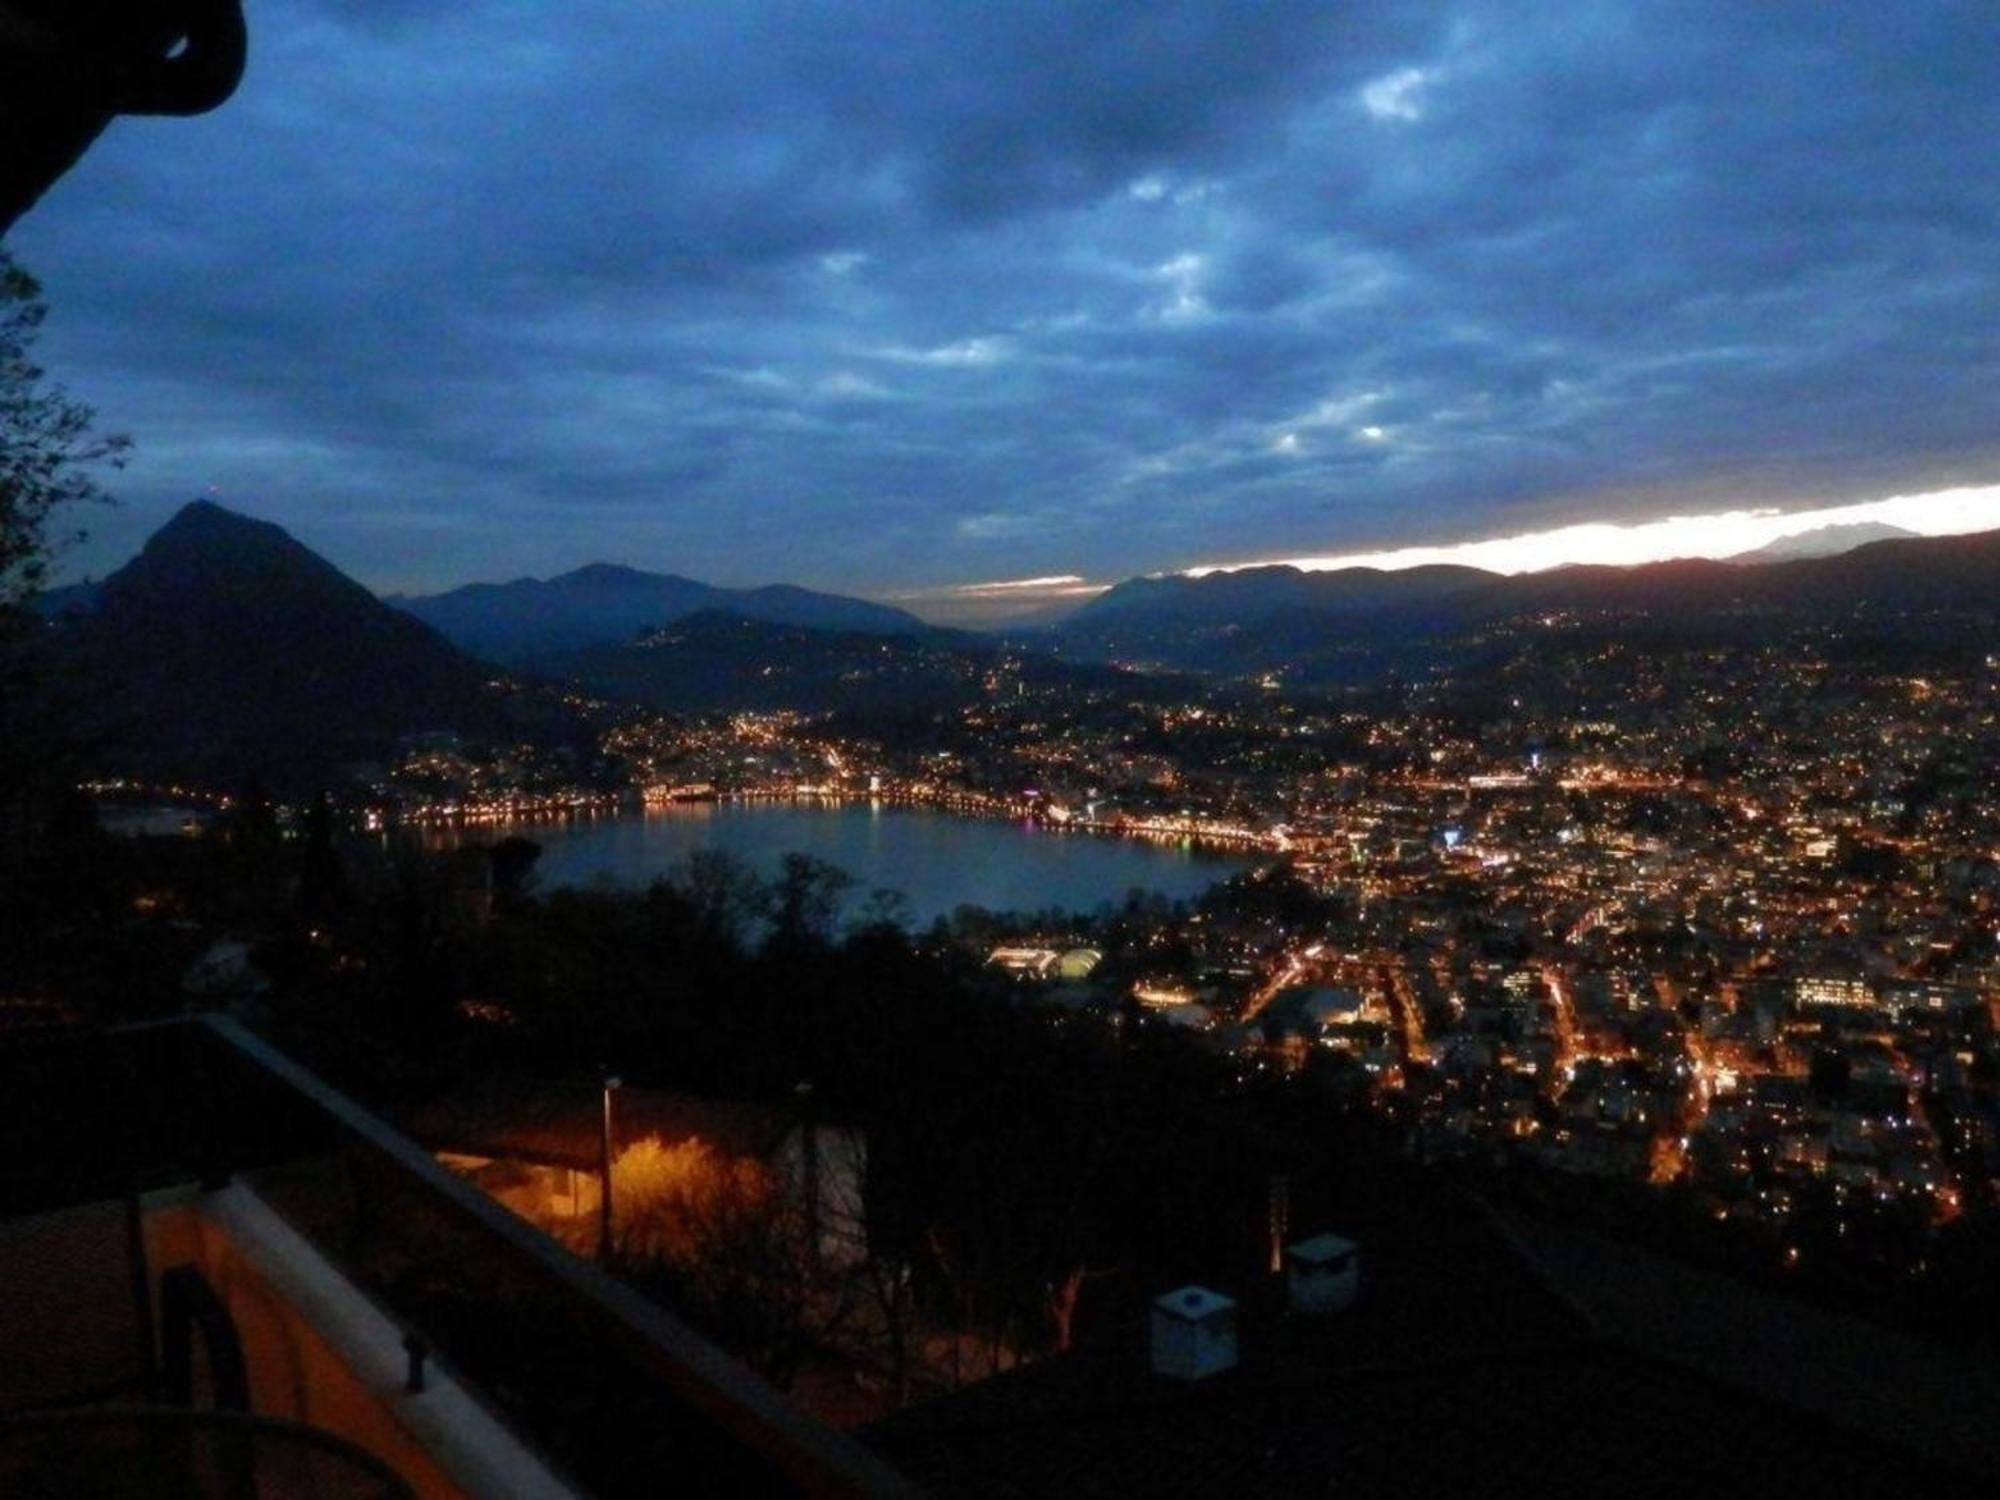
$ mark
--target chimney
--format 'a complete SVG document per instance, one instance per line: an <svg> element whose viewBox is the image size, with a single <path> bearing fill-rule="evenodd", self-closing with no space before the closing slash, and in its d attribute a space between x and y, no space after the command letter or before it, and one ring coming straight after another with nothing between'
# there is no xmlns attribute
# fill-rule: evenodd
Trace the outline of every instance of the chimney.
<svg viewBox="0 0 2000 1500"><path fill-rule="evenodd" d="M1151 1365L1155 1374L1193 1382L1232 1368L1237 1364L1236 1304L1231 1298L1199 1286L1190 1285L1154 1299L1151 1318Z"/></svg>
<svg viewBox="0 0 2000 1500"><path fill-rule="evenodd" d="M1275 1173L1269 1178L1268 1193L1269 1269L1274 1275L1284 1269L1283 1250L1285 1240L1289 1233L1290 1215L1289 1177Z"/></svg>
<svg viewBox="0 0 2000 1500"><path fill-rule="evenodd" d="M1309 1316L1326 1316L1347 1308L1355 1300L1359 1284L1359 1248L1354 1242L1334 1234L1324 1233L1288 1246L1286 1253L1289 1301L1293 1313Z"/></svg>

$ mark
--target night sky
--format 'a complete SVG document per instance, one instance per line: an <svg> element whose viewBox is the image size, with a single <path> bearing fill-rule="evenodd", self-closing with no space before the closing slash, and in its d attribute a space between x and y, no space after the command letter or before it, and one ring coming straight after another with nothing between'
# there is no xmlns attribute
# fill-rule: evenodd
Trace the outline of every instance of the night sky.
<svg viewBox="0 0 2000 1500"><path fill-rule="evenodd" d="M1356 552L1743 506L1809 507L2000 480L2000 50L1984 3L1263 4L912 0L908 2L249 0L253 58L242 93L200 121L122 121L8 241L50 293L45 362L137 450L76 569L111 567L177 504L200 493L281 523L374 587L422 589L616 560L736 584L786 580L892 598L972 583Z"/></svg>

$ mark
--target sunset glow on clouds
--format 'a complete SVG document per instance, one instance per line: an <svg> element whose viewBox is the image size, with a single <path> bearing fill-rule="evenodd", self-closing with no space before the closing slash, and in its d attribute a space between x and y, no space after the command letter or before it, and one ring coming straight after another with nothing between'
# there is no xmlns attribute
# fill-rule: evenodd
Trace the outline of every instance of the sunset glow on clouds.
<svg viewBox="0 0 2000 1500"><path fill-rule="evenodd" d="M895 603L937 623L968 626L997 625L1026 616L1078 604L1105 591L1110 586L1072 573L1019 579L994 580L908 591L888 596Z"/></svg>
<svg viewBox="0 0 2000 1500"><path fill-rule="evenodd" d="M1281 565L1315 572L1362 566L1390 570L1441 564L1469 566L1514 575L1573 564L1628 566L1684 558L1725 559L1754 551L1775 541L1825 527L1876 523L1924 536L1944 536L2000 529L2000 486L1982 486L1890 497L1873 501L1795 511L1761 508L1667 517L1632 524L1584 523L1503 537L1374 551L1269 558L1186 569L1193 577L1251 567ZM1078 603L1106 591L1112 584L1074 574L965 584L898 595L896 600L929 617L963 623L998 623L1012 617Z"/></svg>
<svg viewBox="0 0 2000 1500"><path fill-rule="evenodd" d="M1109 579L1254 559L1301 558L1310 566L1447 557L1501 569L1741 551L1830 515L1879 516L1914 530L2000 523L2000 515L1877 499L2000 481L2000 256L1991 185L2000 173L2000 61L1985 8L1924 0L1877 6L1436 4L1054 0L1032 6L890 0L864 7L593 0L509 10L501 46L485 8L410 0L258 0L254 64L226 110L165 129L134 120L107 134L8 240L49 291L44 364L135 448L87 542L64 557L77 577L115 567L193 493L279 522L373 588L421 591L609 561L718 581L1050 606Z"/></svg>
<svg viewBox="0 0 2000 1500"><path fill-rule="evenodd" d="M1030 593L1049 595L1077 591L1079 587L1086 592L1094 591L1092 586L1081 576L1072 574L1013 580L1005 580L959 585L952 589L953 593L972 596L995 594Z"/></svg>
<svg viewBox="0 0 2000 1500"><path fill-rule="evenodd" d="M1250 566L1284 564L1311 572L1364 566L1390 570L1437 564L1457 564L1510 575L1575 564L1632 565L1682 558L1722 559L1753 551L1781 538L1827 526L1878 523L1933 537L2000 528L2000 485L1951 490L1801 511L1747 509L1700 515L1674 516L1632 524L1586 523L1506 537L1370 552L1273 558L1186 570L1192 576Z"/></svg>

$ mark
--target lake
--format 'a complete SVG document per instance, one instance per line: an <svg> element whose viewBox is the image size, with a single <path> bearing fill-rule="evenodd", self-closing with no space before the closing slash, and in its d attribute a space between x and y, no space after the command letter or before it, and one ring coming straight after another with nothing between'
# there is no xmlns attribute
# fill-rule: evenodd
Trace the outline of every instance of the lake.
<svg viewBox="0 0 2000 1500"><path fill-rule="evenodd" d="M441 833L439 842L488 841L517 831L543 846L535 875L538 886L645 885L699 849L722 848L769 876L786 853L802 852L830 862L856 878L856 900L878 887L900 891L909 899L913 923L921 926L965 903L1000 911L1059 908L1088 913L1104 902L1119 902L1135 887L1185 900L1258 862L1240 855L1153 841L1058 832L1026 823L964 817L924 808L875 803L751 802L679 803L613 816Z"/></svg>

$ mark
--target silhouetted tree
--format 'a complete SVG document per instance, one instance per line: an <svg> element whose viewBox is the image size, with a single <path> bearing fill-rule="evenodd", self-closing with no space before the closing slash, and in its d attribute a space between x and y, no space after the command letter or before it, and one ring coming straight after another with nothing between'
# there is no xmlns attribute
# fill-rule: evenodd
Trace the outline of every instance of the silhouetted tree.
<svg viewBox="0 0 2000 1500"><path fill-rule="evenodd" d="M767 910L770 892L747 863L722 849L695 850L671 875L669 884L685 898L703 935L711 942L726 947L740 947Z"/></svg>
<svg viewBox="0 0 2000 1500"><path fill-rule="evenodd" d="M49 535L50 518L59 508L106 499L92 471L102 465L118 466L129 443L123 436L102 437L92 434L93 412L47 381L45 370L34 361L34 346L47 311L38 281L0 249L0 610L16 611L40 586L55 542Z"/></svg>
<svg viewBox="0 0 2000 1500"><path fill-rule="evenodd" d="M875 929L887 928L907 931L911 918L911 903L907 895L898 890L878 887L872 890L862 904L851 925L853 931L856 935Z"/></svg>
<svg viewBox="0 0 2000 1500"><path fill-rule="evenodd" d="M516 902L527 894L536 864L542 852L542 846L533 840L520 835L510 835L494 844L489 852L494 897L497 904L504 907Z"/></svg>
<svg viewBox="0 0 2000 1500"><path fill-rule="evenodd" d="M778 877L771 887L770 932L766 949L775 954L795 954L826 946L830 941L843 896L855 883L853 877L829 862L807 854L795 852L785 855Z"/></svg>
<svg viewBox="0 0 2000 1500"><path fill-rule="evenodd" d="M105 498L91 470L98 465L119 463L127 444L123 438L98 438L91 434L92 411L49 383L32 353L46 310L37 281L0 250L0 882L32 881L31 865L55 799L77 776L67 761L75 749L56 680L43 659L42 629L26 603L40 587L56 541L50 535L51 516L63 507Z"/></svg>

